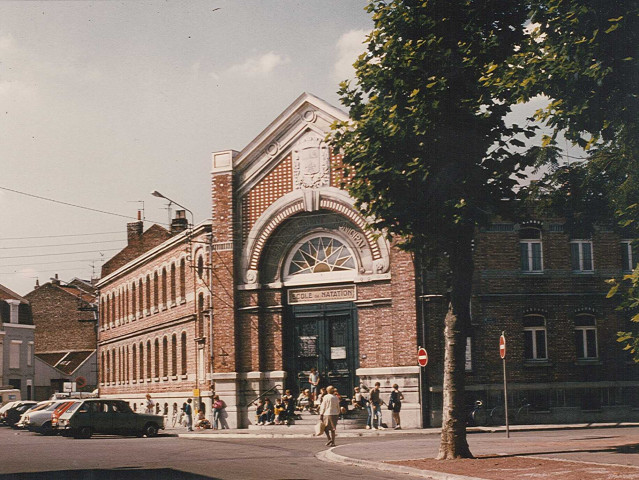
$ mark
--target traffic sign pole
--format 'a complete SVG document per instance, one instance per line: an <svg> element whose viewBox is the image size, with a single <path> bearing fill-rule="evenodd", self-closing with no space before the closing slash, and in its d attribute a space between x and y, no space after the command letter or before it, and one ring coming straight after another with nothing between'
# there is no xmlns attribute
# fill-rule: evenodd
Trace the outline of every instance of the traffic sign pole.
<svg viewBox="0 0 639 480"><path fill-rule="evenodd" d="M422 388L422 382L423 368L427 365L428 361L428 355L426 349L420 346L418 349L418 364L420 367L418 378L419 376L419 392L420 410L424 415L424 410L422 404L423 395ZM424 424L424 420L422 417L422 425Z"/></svg>
<svg viewBox="0 0 639 480"><path fill-rule="evenodd" d="M508 438L510 437L509 430L508 404L507 384L506 365L506 344L504 332L501 333L500 340L500 355L502 359L503 367L504 398L505 418L507 437Z"/></svg>

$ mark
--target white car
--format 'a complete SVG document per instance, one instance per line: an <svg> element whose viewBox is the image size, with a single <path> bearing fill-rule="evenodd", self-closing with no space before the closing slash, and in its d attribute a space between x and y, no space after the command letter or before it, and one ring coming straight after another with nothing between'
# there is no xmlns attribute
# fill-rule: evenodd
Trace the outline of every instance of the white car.
<svg viewBox="0 0 639 480"><path fill-rule="evenodd" d="M48 434L53 434L52 423L51 423L53 411L61 404L65 402L62 401L48 401L42 402L36 407L26 412L21 418L21 422L26 429L47 435Z"/></svg>

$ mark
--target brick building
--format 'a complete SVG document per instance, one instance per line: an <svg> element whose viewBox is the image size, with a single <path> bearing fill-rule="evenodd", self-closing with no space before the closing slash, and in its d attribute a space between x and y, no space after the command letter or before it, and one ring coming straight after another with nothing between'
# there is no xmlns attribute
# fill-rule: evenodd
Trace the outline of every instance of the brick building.
<svg viewBox="0 0 639 480"><path fill-rule="evenodd" d="M628 315L616 310L617 300L605 298L610 287L604 281L630 272L637 263L636 251L633 259L632 240L621 237L610 229L596 227L589 235L572 235L563 219L527 219L517 223L496 222L477 233L475 243L475 269L472 308L472 331L467 341L467 404L480 399L488 412L503 405L503 382L502 361L499 354L499 336L504 332L507 348L507 369L510 410L522 413L519 423L581 422L635 420L639 417L639 368L616 340L616 332L629 329ZM446 311L445 292L441 271L436 268L426 273L423 294L426 338L433 367L429 365L427 379L431 422L436 425L440 423L443 344L441 332Z"/></svg>
<svg viewBox="0 0 639 480"><path fill-rule="evenodd" d="M8 385L20 390L23 399L33 399L34 371L34 327L31 307L28 300L0 284L0 385Z"/></svg>
<svg viewBox="0 0 639 480"><path fill-rule="evenodd" d="M116 259L126 258L127 262L107 262L98 286L100 302L100 322L98 330L98 350L100 369L100 396L125 398L136 408L143 406L145 394L151 393L161 411L172 410L173 404L180 405L199 388L204 401L210 409L209 340L208 323L204 317L208 313L210 298L209 290L210 224L206 222L192 228L188 226L184 210L179 210L170 232L155 224L142 234L142 222L127 225L130 234L151 235L162 241L133 255L116 255ZM130 242L129 246L142 249L138 243Z"/></svg>
<svg viewBox="0 0 639 480"><path fill-rule="evenodd" d="M96 345L97 341L95 323L96 290L91 281L75 278L68 282L60 281L57 275L51 281L41 285L37 282L34 289L24 297L31 303L35 328L35 364L36 369L35 384L35 399L40 400L48 398L55 392L63 392L64 382L75 382L83 391L91 391L97 387Z"/></svg>
<svg viewBox="0 0 639 480"><path fill-rule="evenodd" d="M210 413L210 395L217 392L225 402L228 426L245 427L253 421L250 404L259 394L306 388L309 368L317 367L325 384L334 384L342 394L350 396L355 385L381 383L384 400L396 382L404 394L401 423L407 428L440 423L443 362L443 323L446 310L446 265L432 258L428 270L415 267L413 258L370 230L342 185L344 179L340 155L330 150L324 140L334 120L347 119L345 114L312 95L303 94L241 151L220 151L212 154L212 222L175 236L106 272L100 283L101 315L100 335L101 393L140 402L148 390L167 407L192 395L203 401ZM502 371L497 342L502 331L507 334L511 403L517 407L526 402L531 421L568 421L575 418L612 419L630 415L637 404L637 371L615 340L625 320L606 297L606 280L634 266L630 242L605 229L597 229L587 238L570 236L561 220L527 220L516 223L495 223L477 233L475 248L475 286L472 306L473 326L467 345L468 403L480 398L491 409L501 403ZM415 362L419 345L429 349L430 364L422 372ZM185 281L173 279L183 264Z"/></svg>

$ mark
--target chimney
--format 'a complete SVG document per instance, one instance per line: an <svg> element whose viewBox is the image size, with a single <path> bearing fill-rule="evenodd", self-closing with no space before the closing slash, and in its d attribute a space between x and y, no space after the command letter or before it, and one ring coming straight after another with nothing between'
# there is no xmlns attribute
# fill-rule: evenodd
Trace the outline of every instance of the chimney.
<svg viewBox="0 0 639 480"><path fill-rule="evenodd" d="M37 277L36 280L34 290L40 287L39 280Z"/></svg>
<svg viewBox="0 0 639 480"><path fill-rule="evenodd" d="M58 274L56 273L51 281L53 285L60 285L60 280L59 282Z"/></svg>
<svg viewBox="0 0 639 480"><path fill-rule="evenodd" d="M138 241L142 235L143 231L143 222L141 219L141 212L138 210L137 218L138 217L137 222L127 223L127 239L129 245Z"/></svg>
<svg viewBox="0 0 639 480"><path fill-rule="evenodd" d="M188 228L188 221L186 217L186 213L185 210L177 210L174 218L171 223L170 230L171 235L174 235L183 231Z"/></svg>

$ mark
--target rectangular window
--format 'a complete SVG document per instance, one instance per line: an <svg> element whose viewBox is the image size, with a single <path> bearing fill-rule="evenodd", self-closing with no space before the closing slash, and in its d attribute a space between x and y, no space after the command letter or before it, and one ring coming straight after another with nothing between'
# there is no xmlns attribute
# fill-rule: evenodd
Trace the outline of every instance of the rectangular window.
<svg viewBox="0 0 639 480"><path fill-rule="evenodd" d="M32 366L33 364L34 344L33 342L28 342L27 347L27 366Z"/></svg>
<svg viewBox="0 0 639 480"><path fill-rule="evenodd" d="M542 244L538 241L530 242L532 241L520 241L521 257L521 268L523 272L540 272L543 270L542 253Z"/></svg>
<svg viewBox="0 0 639 480"><path fill-rule="evenodd" d="M594 359L598 358L597 336L595 317L592 315L587 315L583 314L576 317L575 322L575 342L577 359Z"/></svg>
<svg viewBox="0 0 639 480"><path fill-rule="evenodd" d="M21 347L22 341L11 340L10 348L9 369L20 369L20 363Z"/></svg>
<svg viewBox="0 0 639 480"><path fill-rule="evenodd" d="M546 331L545 318L540 315L528 315L523 319L524 327L524 349L525 359L530 360L547 360Z"/></svg>
<svg viewBox="0 0 639 480"><path fill-rule="evenodd" d="M622 240L621 243L621 257L622 271L626 272L630 272L634 270L635 266L635 257L633 254L633 240Z"/></svg>
<svg viewBox="0 0 639 480"><path fill-rule="evenodd" d="M591 272L595 269L593 267L592 250L592 241L576 240L570 242L571 252L571 269L575 272Z"/></svg>

